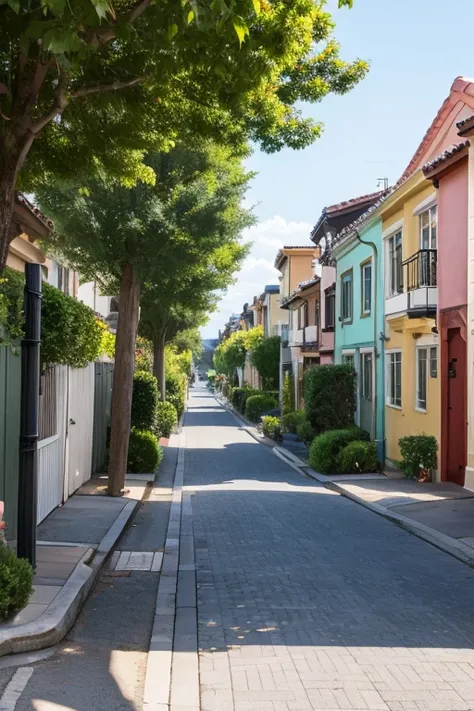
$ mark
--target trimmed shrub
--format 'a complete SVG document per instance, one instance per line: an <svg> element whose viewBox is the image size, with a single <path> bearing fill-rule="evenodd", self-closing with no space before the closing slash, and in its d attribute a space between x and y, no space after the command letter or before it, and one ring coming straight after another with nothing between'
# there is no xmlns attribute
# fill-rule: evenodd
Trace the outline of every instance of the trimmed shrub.
<svg viewBox="0 0 474 711"><path fill-rule="evenodd" d="M273 336L259 340L251 350L250 358L252 363L257 370L262 380L265 387L275 387L279 381L280 353L280 336Z"/></svg>
<svg viewBox="0 0 474 711"><path fill-rule="evenodd" d="M239 404L237 408L242 414L245 414L246 408L246 404L249 397L256 395L261 394L261 391L249 387L244 389L241 395Z"/></svg>
<svg viewBox="0 0 474 711"><path fill-rule="evenodd" d="M21 609L28 603L29 597L32 592L33 570L30 564L26 559L18 558L14 552L6 546L2 544L0 546L0 621L4 621Z"/></svg>
<svg viewBox="0 0 474 711"><path fill-rule="evenodd" d="M310 367L306 372L304 379L304 396L306 417L314 429L318 433L350 427L354 422L355 400L355 372L354 367L346 365L327 365Z"/></svg>
<svg viewBox="0 0 474 711"><path fill-rule="evenodd" d="M401 467L408 478L418 478L422 471L430 471L437 468L437 460L438 446L436 438L431 435L422 434L403 437L399 439L399 446L402 457Z"/></svg>
<svg viewBox="0 0 474 711"><path fill-rule="evenodd" d="M341 450L337 458L338 471L341 473L367 473L377 471L378 467L377 453L375 443L364 441L352 441Z"/></svg>
<svg viewBox="0 0 474 711"><path fill-rule="evenodd" d="M293 379L290 373L286 372L284 378L282 393L282 414L284 415L289 413L293 411L294 407L294 400Z"/></svg>
<svg viewBox="0 0 474 711"><path fill-rule="evenodd" d="M256 395L252 395L247 398L245 412L246 416L253 422L258 422L263 414L276 407L278 403L277 399L267 394L264 393Z"/></svg>
<svg viewBox="0 0 474 711"><path fill-rule="evenodd" d="M296 433L300 440L301 440L307 444L310 444L313 440L315 436L315 433L310 423L306 419L297 426Z"/></svg>
<svg viewBox="0 0 474 711"><path fill-rule="evenodd" d="M184 411L186 395L186 388L187 378L185 374L177 372L166 372L166 400L174 405L179 420Z"/></svg>
<svg viewBox="0 0 474 711"><path fill-rule="evenodd" d="M315 437L311 444L309 451L309 465L316 471L324 474L335 473L338 471L338 455L343 448L352 441L363 440L368 441L369 435L355 426L350 428L328 431Z"/></svg>
<svg viewBox="0 0 474 711"><path fill-rule="evenodd" d="M134 373L131 418L131 426L141 430L152 430L154 425L156 408L158 401L158 390L156 377L149 372L145 371L138 371Z"/></svg>
<svg viewBox="0 0 474 711"><path fill-rule="evenodd" d="M264 416L261 421L262 429L263 434L268 437L277 441L282 440L281 425L279 418L271 416Z"/></svg>
<svg viewBox="0 0 474 711"><path fill-rule="evenodd" d="M171 402L158 402L156 407L155 418L154 432L158 438L163 437L168 438L177 425L178 419L176 409Z"/></svg>
<svg viewBox="0 0 474 711"><path fill-rule="evenodd" d="M298 426L303 423L307 421L305 413L303 410L295 410L297 411L289 412L283 415L282 420L283 428L285 432L296 434Z"/></svg>
<svg viewBox="0 0 474 711"><path fill-rule="evenodd" d="M127 469L128 473L145 473L154 474L160 463L163 457L163 452L159 444L156 436L151 431L132 428L130 433Z"/></svg>

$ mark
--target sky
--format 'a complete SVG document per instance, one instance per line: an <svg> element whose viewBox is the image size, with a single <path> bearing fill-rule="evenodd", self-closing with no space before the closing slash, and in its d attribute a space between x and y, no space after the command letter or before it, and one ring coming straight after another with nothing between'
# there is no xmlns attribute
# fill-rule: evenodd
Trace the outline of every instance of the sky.
<svg viewBox="0 0 474 711"><path fill-rule="evenodd" d="M341 57L346 60L361 58L370 61L369 75L346 96L329 96L319 104L305 107L305 114L325 123L324 133L312 146L300 151L285 150L268 156L257 149L247 162L248 168L257 172L246 197L259 223L244 232L243 240L252 242L252 249L241 270L202 332L203 338L216 338L231 314L241 312L244 304L263 291L265 284L278 284L278 273L273 266L277 251L284 245L310 244L309 234L321 211L326 206L377 190L377 179L386 177L392 185L406 167L457 76L474 77L474 63L471 0L355 0L353 9L337 10L337 0L328 0L327 5L336 22L335 38L341 43Z"/></svg>

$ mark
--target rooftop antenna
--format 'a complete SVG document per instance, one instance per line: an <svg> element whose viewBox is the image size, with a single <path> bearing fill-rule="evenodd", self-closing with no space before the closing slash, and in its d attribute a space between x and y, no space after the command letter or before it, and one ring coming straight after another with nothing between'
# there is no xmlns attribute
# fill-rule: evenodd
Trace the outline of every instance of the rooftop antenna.
<svg viewBox="0 0 474 711"><path fill-rule="evenodd" d="M379 188L383 185L384 192L385 191L387 191L389 187L388 177L383 177L381 178L377 178L377 188Z"/></svg>

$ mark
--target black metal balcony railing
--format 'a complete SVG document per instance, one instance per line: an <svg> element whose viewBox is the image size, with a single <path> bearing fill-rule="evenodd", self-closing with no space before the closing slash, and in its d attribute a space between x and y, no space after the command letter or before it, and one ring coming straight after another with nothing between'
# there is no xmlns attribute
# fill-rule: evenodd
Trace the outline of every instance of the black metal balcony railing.
<svg viewBox="0 0 474 711"><path fill-rule="evenodd" d="M402 263L406 270L406 290L411 291L425 287L437 287L437 249L421 249Z"/></svg>
<svg viewBox="0 0 474 711"><path fill-rule="evenodd" d="M436 293L437 281L437 249L421 249L406 260L402 264L405 270L405 288L408 294L407 312L409 316L414 317L419 316L434 317L437 309L437 297Z"/></svg>

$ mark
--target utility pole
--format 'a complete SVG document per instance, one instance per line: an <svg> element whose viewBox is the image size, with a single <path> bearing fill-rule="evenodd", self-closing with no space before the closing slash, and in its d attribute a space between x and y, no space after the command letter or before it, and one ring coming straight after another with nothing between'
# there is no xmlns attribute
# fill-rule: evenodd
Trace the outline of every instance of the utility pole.
<svg viewBox="0 0 474 711"><path fill-rule="evenodd" d="M22 360L21 369L21 401L20 434L19 488L18 501L18 538L17 551L18 557L27 558L33 567L36 568L37 481L37 452L39 409L41 317L42 283L41 268L40 264L25 264L24 310L25 318L25 332L21 347Z"/></svg>

